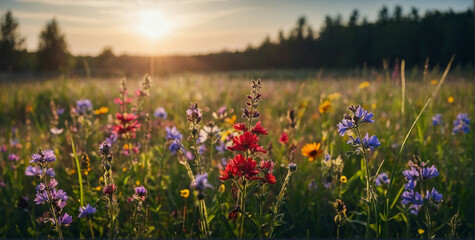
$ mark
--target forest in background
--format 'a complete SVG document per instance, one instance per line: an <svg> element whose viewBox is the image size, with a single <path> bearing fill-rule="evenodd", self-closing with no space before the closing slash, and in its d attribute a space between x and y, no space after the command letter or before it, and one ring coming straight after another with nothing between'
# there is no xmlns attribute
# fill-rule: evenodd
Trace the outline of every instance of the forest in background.
<svg viewBox="0 0 475 240"><path fill-rule="evenodd" d="M392 10L384 7L379 11L377 19L371 23L365 18L361 18L358 10L354 10L345 22L341 16L326 16L324 22L319 31L314 30L304 17L299 18L295 26L289 32L279 31L275 40L268 35L258 47L250 45L244 50L222 52L188 56L169 56L153 57L153 70L155 74L168 74L182 72L195 72L284 69L318 69L322 68L333 69L379 67L383 66L383 61L392 66L400 59L405 59L407 67L421 67L428 63L430 67L446 64L452 55L456 55L454 64L465 69L472 69L473 59L474 25L473 9L462 12L446 11L428 11L422 15L414 8L405 13L399 5ZM75 76L91 76L95 77L116 76L130 76L141 75L151 70L151 57L147 56L116 55L111 47L106 47L98 56L73 56L68 52L66 38L61 32L58 21L54 20L49 21L40 36L40 44L37 52L28 52L24 47L24 39L18 31L18 22L9 11L1 20L2 35L0 41L0 70L5 73L28 73L34 75L40 74L63 73Z"/></svg>

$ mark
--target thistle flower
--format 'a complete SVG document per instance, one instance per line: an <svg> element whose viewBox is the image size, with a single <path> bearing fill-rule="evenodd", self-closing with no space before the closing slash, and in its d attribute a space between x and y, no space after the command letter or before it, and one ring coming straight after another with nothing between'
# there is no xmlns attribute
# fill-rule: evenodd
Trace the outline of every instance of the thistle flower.
<svg viewBox="0 0 475 240"><path fill-rule="evenodd" d="M163 119L167 119L167 113L163 107L159 107L157 108L156 108L153 115L154 115L154 117Z"/></svg>
<svg viewBox="0 0 475 240"><path fill-rule="evenodd" d="M114 184L110 184L106 186L105 185L103 192L103 193L107 195L111 195L115 193L117 189L116 185Z"/></svg>
<svg viewBox="0 0 475 240"><path fill-rule="evenodd" d="M456 120L454 120L453 125L454 123L453 132L454 133L466 133L466 134L470 132L470 125L471 119L469 118L467 113L459 113L457 116Z"/></svg>
<svg viewBox="0 0 475 240"><path fill-rule="evenodd" d="M80 213L78 216L78 218L81 218L86 217L90 215L92 215L96 213L96 208L91 206L92 205L88 204L84 207L80 207L79 209Z"/></svg>

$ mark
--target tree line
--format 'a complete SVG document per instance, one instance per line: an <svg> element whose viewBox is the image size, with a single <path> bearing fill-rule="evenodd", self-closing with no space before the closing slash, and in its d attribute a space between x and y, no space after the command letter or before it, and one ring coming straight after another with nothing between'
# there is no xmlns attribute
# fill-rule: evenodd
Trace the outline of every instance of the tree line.
<svg viewBox="0 0 475 240"><path fill-rule="evenodd" d="M469 9L463 12L445 11L427 11L422 17L415 7L405 14L401 6L396 6L391 12L385 5L379 12L376 20L372 22L360 17L358 10L353 11L345 23L340 15L326 17L320 29L317 33L304 17L299 18L295 26L287 34L280 30L273 41L269 35L257 46L249 46L243 51L224 51L216 53L188 56L177 56L155 57L154 62L155 73L171 73L189 71L219 71L265 69L300 69L378 67L382 65L383 60L394 64L397 59L405 59L407 66L423 66L427 61L432 66L445 63L455 54L455 64L471 67L473 61L474 23L473 10ZM126 55L116 56L111 48L105 48L98 56L73 56L68 53L66 41L55 19L48 22L40 35L40 42L37 52L26 52L23 39L18 32L18 22L9 10L1 20L0 59L0 72L60 72L80 75L109 76L129 76L151 71L150 57L132 56Z"/></svg>

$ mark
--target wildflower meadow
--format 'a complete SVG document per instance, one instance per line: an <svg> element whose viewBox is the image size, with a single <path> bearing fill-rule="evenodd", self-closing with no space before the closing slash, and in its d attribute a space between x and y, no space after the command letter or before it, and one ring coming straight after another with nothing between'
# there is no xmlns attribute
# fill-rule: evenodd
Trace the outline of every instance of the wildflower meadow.
<svg viewBox="0 0 475 240"><path fill-rule="evenodd" d="M469 77L452 69L450 61L443 69L416 69L406 77L403 61L392 75L385 69L374 69L364 76L357 73L332 75L319 72L305 76L292 72L279 79L279 73L246 72L173 75L123 79L95 79L57 78L39 81L0 82L0 238L248 238L472 238L475 225L473 148L474 86Z"/></svg>

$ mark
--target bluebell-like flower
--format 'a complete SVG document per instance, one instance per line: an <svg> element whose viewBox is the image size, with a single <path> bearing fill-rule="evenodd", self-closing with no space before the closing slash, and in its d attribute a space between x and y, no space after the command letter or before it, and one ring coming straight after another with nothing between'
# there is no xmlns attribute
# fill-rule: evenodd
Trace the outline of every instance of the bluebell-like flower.
<svg viewBox="0 0 475 240"><path fill-rule="evenodd" d="M57 190L53 188L51 191L51 195L53 199L59 199L65 201L69 200L68 199L67 193L61 189Z"/></svg>
<svg viewBox="0 0 475 240"><path fill-rule="evenodd" d="M327 162L330 160L331 160L331 156L329 154L325 154L324 161Z"/></svg>
<svg viewBox="0 0 475 240"><path fill-rule="evenodd" d="M470 123L471 119L469 118L467 113L459 113L457 116L456 120L454 120L453 125L454 123L453 133L469 133L470 131Z"/></svg>
<svg viewBox="0 0 475 240"><path fill-rule="evenodd" d="M184 148L182 144L181 143L180 139L176 139L170 144L169 149L173 154L178 153L176 152L182 148Z"/></svg>
<svg viewBox="0 0 475 240"><path fill-rule="evenodd" d="M78 218L88 217L86 216L94 214L96 213L96 208L91 206L92 205L88 204L84 207L80 207L79 209L80 213L78 216Z"/></svg>
<svg viewBox="0 0 475 240"><path fill-rule="evenodd" d="M65 225L66 226L73 222L72 216L71 216L66 213L65 213L61 216L60 216L58 220L61 225Z"/></svg>
<svg viewBox="0 0 475 240"><path fill-rule="evenodd" d="M402 204L406 205L406 204L410 203L418 205L422 205L423 204L423 200L421 194L412 190L408 191L406 191L402 193L401 197L402 201Z"/></svg>
<svg viewBox="0 0 475 240"><path fill-rule="evenodd" d="M418 215L418 213L420 209L423 206L420 204L411 204L413 205L409 206L409 210L411 214L416 215Z"/></svg>
<svg viewBox="0 0 475 240"><path fill-rule="evenodd" d="M50 177L55 177L55 172L53 168L48 168L46 171L46 175Z"/></svg>
<svg viewBox="0 0 475 240"><path fill-rule="evenodd" d="M413 190L417 183L417 179L418 179L420 175L417 169L410 167L412 168L408 170L404 170L402 173L405 177L408 182L408 183L405 184L405 189L408 190Z"/></svg>
<svg viewBox="0 0 475 240"><path fill-rule="evenodd" d="M373 151L375 147L379 147L381 144L376 136L374 135L370 137L368 133L366 133L365 137L363 139L363 147L368 148L370 148L371 151Z"/></svg>
<svg viewBox="0 0 475 240"><path fill-rule="evenodd" d="M439 176L439 173L436 167L434 165L429 168L430 167L426 167L422 168L421 175L422 178L425 179L430 179Z"/></svg>
<svg viewBox="0 0 475 240"><path fill-rule="evenodd" d="M46 150L44 151L43 152L43 156L37 153L31 155L32 161L31 159L30 163L40 162L38 163L53 162L57 159L56 158L55 153L51 150Z"/></svg>
<svg viewBox="0 0 475 240"><path fill-rule="evenodd" d="M374 123L373 117L373 113L371 112L368 113L368 111L363 109L361 106L359 106L355 113L354 118L354 120L358 122L359 123Z"/></svg>
<svg viewBox="0 0 475 240"><path fill-rule="evenodd" d="M163 107L159 107L155 109L154 113L154 117L164 119L168 118L167 117L167 113Z"/></svg>
<svg viewBox="0 0 475 240"><path fill-rule="evenodd" d="M41 168L38 166L33 167L33 165L32 167L31 165L27 167L25 171L25 175L28 176L37 176L37 177L41 176L42 172Z"/></svg>
<svg viewBox="0 0 475 240"><path fill-rule="evenodd" d="M339 131L340 136L344 136L348 130L354 127L356 127L355 126L352 120L344 119L342 121L337 124L338 128L338 133Z"/></svg>
<svg viewBox="0 0 475 240"><path fill-rule="evenodd" d="M49 197L48 198L48 193L45 191L37 191L36 196L34 200L37 205L39 205L47 201L48 201Z"/></svg>
<svg viewBox="0 0 475 240"><path fill-rule="evenodd" d="M376 177L375 182L376 186L380 186L384 184L389 184L390 182L390 180L387 174L386 173L382 173L380 174Z"/></svg>
<svg viewBox="0 0 475 240"><path fill-rule="evenodd" d="M57 109L57 113L58 115L62 115L65 111L65 109L61 107L58 107Z"/></svg>
<svg viewBox="0 0 475 240"><path fill-rule="evenodd" d="M206 188L214 188L213 186L208 183L207 174L208 173L206 173L202 175L199 174L195 177L195 181L191 184L191 188L197 191L201 192Z"/></svg>
<svg viewBox="0 0 475 240"><path fill-rule="evenodd" d="M439 114L435 114L432 118L432 125L434 125L434 126L442 124L443 120L442 122L442 114L438 113Z"/></svg>
<svg viewBox="0 0 475 240"><path fill-rule="evenodd" d="M441 194L434 188L433 187L431 191L427 191L425 198L428 201L436 204L442 202L442 194Z"/></svg>
<svg viewBox="0 0 475 240"><path fill-rule="evenodd" d="M179 132L175 126L171 127L173 128L167 127L165 129L167 133L166 138L167 140L171 140L180 139L180 141L183 137L183 135Z"/></svg>
<svg viewBox="0 0 475 240"><path fill-rule="evenodd" d="M80 114L84 114L88 112L86 111L91 111L93 107L92 104L92 102L88 99L77 100L76 112Z"/></svg>

